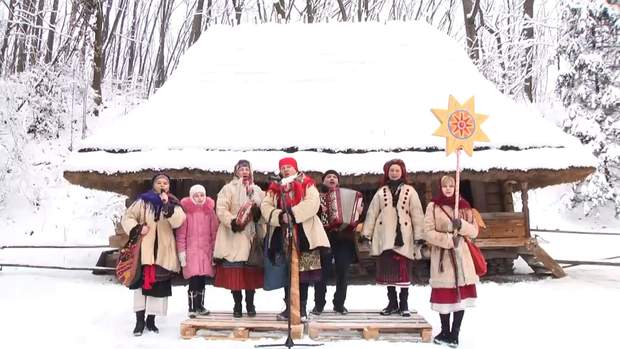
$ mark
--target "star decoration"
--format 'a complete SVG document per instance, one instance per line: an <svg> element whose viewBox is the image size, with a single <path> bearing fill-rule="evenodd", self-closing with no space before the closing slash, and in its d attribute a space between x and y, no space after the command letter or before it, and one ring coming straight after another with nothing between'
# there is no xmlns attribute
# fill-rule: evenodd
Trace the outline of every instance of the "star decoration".
<svg viewBox="0 0 620 349"><path fill-rule="evenodd" d="M489 116L475 113L474 100L473 96L462 105L450 94L449 99L448 109L430 109L441 124L439 128L432 134L441 137L446 137L446 156L458 149L463 149L469 156L473 156L473 142L480 141L488 142L489 138L482 130L480 126Z"/></svg>

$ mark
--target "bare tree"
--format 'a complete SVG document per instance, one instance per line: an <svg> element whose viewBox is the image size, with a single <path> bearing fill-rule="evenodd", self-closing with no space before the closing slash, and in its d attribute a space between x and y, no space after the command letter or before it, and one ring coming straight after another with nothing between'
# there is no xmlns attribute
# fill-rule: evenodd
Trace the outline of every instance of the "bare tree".
<svg viewBox="0 0 620 349"><path fill-rule="evenodd" d="M52 56L54 45L55 34L57 17L59 4L59 0L54 0L52 4L52 10L50 16L50 27L48 31L47 44L47 48L45 53L44 62L46 63L50 63Z"/></svg>
<svg viewBox="0 0 620 349"><path fill-rule="evenodd" d="M154 83L155 90L156 89L162 86L166 79L165 58L165 41L172 8L175 0L161 0L161 18L160 22L159 45L156 62L156 75Z"/></svg>
<svg viewBox="0 0 620 349"><path fill-rule="evenodd" d="M104 70L103 51L103 21L104 21L102 4L102 0L91 0L89 5L92 6L90 10L95 16L95 27L93 28L94 34L93 57L93 72L92 87L94 91L94 101L96 106L102 105L102 82ZM98 117L98 110L95 106L94 115Z"/></svg>
<svg viewBox="0 0 620 349"><path fill-rule="evenodd" d="M526 95L530 102L533 102L533 88L532 73L533 55L532 51L534 39L533 14L534 10L534 0L525 0L523 4L523 14L525 18L525 24L523 30L523 36L526 41L525 56L524 58L526 78L525 76L524 90Z"/></svg>
<svg viewBox="0 0 620 349"><path fill-rule="evenodd" d="M464 21L466 32L467 48L470 58L475 62L477 62L480 56L479 49L479 42L477 34L476 21L476 16L479 10L480 6L480 0L462 0L463 7Z"/></svg>
<svg viewBox="0 0 620 349"><path fill-rule="evenodd" d="M193 17L191 33L189 43L190 46L197 41L200 36L202 32L202 20L203 14L204 0L198 0L196 6ZM260 14L260 8L259 11Z"/></svg>
<svg viewBox="0 0 620 349"><path fill-rule="evenodd" d="M14 17L15 4L15 0L10 0L8 6L8 19L3 38L2 43L0 47L0 75L2 75L3 70L6 59L6 51L8 46L9 40L9 36L14 25L13 21Z"/></svg>
<svg viewBox="0 0 620 349"><path fill-rule="evenodd" d="M244 5L244 0L232 0L233 5L235 12L235 17L236 23L238 26L241 22L242 13Z"/></svg>

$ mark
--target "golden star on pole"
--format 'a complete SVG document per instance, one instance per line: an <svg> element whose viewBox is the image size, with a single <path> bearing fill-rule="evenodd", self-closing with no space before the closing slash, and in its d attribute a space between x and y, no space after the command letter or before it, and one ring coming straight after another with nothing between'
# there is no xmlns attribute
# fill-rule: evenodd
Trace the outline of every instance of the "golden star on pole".
<svg viewBox="0 0 620 349"><path fill-rule="evenodd" d="M462 105L450 94L448 109L430 109L441 124L439 128L432 134L441 137L446 137L446 155L449 155L457 149L462 148L469 156L473 156L473 142L480 141L488 142L489 138L482 130L480 126L489 117L486 115L475 113L474 100L473 96Z"/></svg>

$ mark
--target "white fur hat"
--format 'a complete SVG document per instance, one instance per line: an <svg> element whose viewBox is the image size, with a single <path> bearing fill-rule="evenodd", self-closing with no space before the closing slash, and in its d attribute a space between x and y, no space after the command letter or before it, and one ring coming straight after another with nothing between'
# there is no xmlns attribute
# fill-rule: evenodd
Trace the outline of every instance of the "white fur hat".
<svg viewBox="0 0 620 349"><path fill-rule="evenodd" d="M201 184L196 184L191 187L189 192L189 196L192 197L195 193L199 193L200 192L206 195L206 191L204 187L205 186L199 185Z"/></svg>

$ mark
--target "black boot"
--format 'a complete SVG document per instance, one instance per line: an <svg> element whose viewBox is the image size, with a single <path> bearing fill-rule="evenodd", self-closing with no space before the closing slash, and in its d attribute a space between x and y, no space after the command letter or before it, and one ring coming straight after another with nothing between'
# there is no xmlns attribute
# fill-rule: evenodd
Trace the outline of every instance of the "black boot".
<svg viewBox="0 0 620 349"><path fill-rule="evenodd" d="M204 305L205 291L204 289L196 292L196 298L195 311L196 315L201 316L205 316L210 314L210 311L205 308Z"/></svg>
<svg viewBox="0 0 620 349"><path fill-rule="evenodd" d="M400 300L399 307L399 311L401 316L406 317L410 317L411 315L408 308L408 288L404 287L400 289L399 300Z"/></svg>
<svg viewBox="0 0 620 349"><path fill-rule="evenodd" d="M379 313L382 315L390 315L399 311L397 296L396 294L396 290L394 286L388 286L388 298L389 302L387 306Z"/></svg>
<svg viewBox="0 0 620 349"><path fill-rule="evenodd" d="M450 315L449 313L447 314L438 314L440 315L441 325L441 331L438 335L434 337L433 342L436 344L449 344L450 336L451 335L450 330Z"/></svg>
<svg viewBox="0 0 620 349"><path fill-rule="evenodd" d="M242 316L242 296L243 298L241 291L231 291L234 300L233 317L237 318L241 318Z"/></svg>
<svg viewBox="0 0 620 349"><path fill-rule="evenodd" d="M277 315L277 320L282 321L287 321L289 317L289 310L288 291L289 293L288 287L284 287L285 295L284 299L285 308L282 312Z"/></svg>
<svg viewBox="0 0 620 349"><path fill-rule="evenodd" d="M256 315L256 311L254 303L255 290L245 290L246 302L246 307L247 315L250 317L255 317Z"/></svg>
<svg viewBox="0 0 620 349"><path fill-rule="evenodd" d="M143 333L145 326L145 311L143 310L135 313L136 315L136 323L133 332L134 336L141 336Z"/></svg>
<svg viewBox="0 0 620 349"><path fill-rule="evenodd" d="M188 289L188 314L189 318L195 318L197 314L196 310L196 306L197 300L196 302L197 295L195 291L189 291Z"/></svg>
<svg viewBox="0 0 620 349"><path fill-rule="evenodd" d="M146 328L150 331L155 333L159 333L159 329L155 326L155 315L148 315L146 319Z"/></svg>
<svg viewBox="0 0 620 349"><path fill-rule="evenodd" d="M459 334L462 321L462 320L464 316L464 310L462 310L453 313L453 317L452 328L450 333L450 337L448 343L450 347L454 348L458 347L459 343Z"/></svg>
<svg viewBox="0 0 620 349"><path fill-rule="evenodd" d="M300 317L301 321L306 321L307 319L307 312L306 310L307 300L305 301L301 300L303 301L300 301Z"/></svg>
<svg viewBox="0 0 620 349"><path fill-rule="evenodd" d="M285 298L285 309L277 315L277 320L283 321L287 321L289 317L289 305L287 300Z"/></svg>

